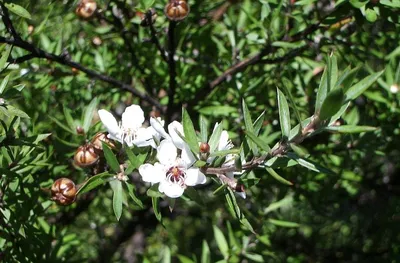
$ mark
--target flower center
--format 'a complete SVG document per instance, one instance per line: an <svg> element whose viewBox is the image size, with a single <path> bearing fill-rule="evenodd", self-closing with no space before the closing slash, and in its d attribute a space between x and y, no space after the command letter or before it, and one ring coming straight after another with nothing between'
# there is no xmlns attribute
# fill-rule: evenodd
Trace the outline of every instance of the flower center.
<svg viewBox="0 0 400 263"><path fill-rule="evenodd" d="M186 176L186 172L180 168L176 166L172 166L174 167L170 167L166 175L167 181L170 181L171 183L178 184L181 186L184 186L184 184Z"/></svg>
<svg viewBox="0 0 400 263"><path fill-rule="evenodd" d="M129 146L131 146L133 142L137 137L137 129L123 127L122 122L120 122L119 125L120 129L123 131L122 140L126 142Z"/></svg>

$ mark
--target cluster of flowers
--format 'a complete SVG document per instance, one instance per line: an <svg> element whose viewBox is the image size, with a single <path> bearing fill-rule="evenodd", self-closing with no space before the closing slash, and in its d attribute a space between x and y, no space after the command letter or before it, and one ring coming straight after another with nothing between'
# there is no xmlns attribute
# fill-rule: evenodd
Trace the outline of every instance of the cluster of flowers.
<svg viewBox="0 0 400 263"><path fill-rule="evenodd" d="M198 154L193 154L188 145L182 138L184 135L183 127L181 123L174 121L168 125L168 134L164 128L164 121L160 118L150 118L150 127L144 127L143 124L145 120L143 111L139 105L131 105L124 110L121 122L117 122L114 116L109 112L103 109L98 111L100 119L108 131L108 137L130 147L134 146L141 147L152 146L157 152L156 156L157 160L154 164L146 163L139 167L139 172L143 181L153 184L159 183L158 190L169 197L174 198L180 197L183 193L187 186L193 186L206 183L206 177L199 168L194 165L198 158ZM233 147L228 135L227 131L223 131L220 138L216 151L228 150ZM229 154L226 158L223 166L229 166L234 165L234 156ZM212 163L213 157L206 160L208 164ZM233 173L228 173L226 176L233 178Z"/></svg>

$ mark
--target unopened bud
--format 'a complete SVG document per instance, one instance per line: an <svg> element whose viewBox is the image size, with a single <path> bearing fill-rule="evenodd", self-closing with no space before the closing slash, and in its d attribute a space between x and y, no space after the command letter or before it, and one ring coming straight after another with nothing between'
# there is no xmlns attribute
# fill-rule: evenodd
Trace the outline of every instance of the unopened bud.
<svg viewBox="0 0 400 263"><path fill-rule="evenodd" d="M93 0L81 0L81 1L78 5L75 11L77 15L85 19L86 19L92 16L93 15L97 8L97 3Z"/></svg>
<svg viewBox="0 0 400 263"><path fill-rule="evenodd" d="M76 133L80 135L83 135L85 132L83 128L84 127L78 126L76 128Z"/></svg>
<svg viewBox="0 0 400 263"><path fill-rule="evenodd" d="M103 147L102 142L106 143L111 149L114 149L116 147L114 143L107 137L107 133L103 132L98 132L93 138L91 142L96 152L99 154L103 151Z"/></svg>
<svg viewBox="0 0 400 263"><path fill-rule="evenodd" d="M397 84L392 84L390 87L390 92L394 94L398 93L399 91L399 85Z"/></svg>

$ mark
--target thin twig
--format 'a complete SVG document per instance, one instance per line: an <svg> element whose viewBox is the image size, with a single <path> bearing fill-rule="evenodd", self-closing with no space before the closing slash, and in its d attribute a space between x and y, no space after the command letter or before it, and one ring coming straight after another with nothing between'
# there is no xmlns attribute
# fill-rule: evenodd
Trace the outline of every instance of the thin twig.
<svg viewBox="0 0 400 263"><path fill-rule="evenodd" d="M0 1L0 5L2 12L2 20L9 33L11 34L14 39L20 39L20 37L16 31L11 21L9 16L8 9L7 9L2 1Z"/></svg>
<svg viewBox="0 0 400 263"><path fill-rule="evenodd" d="M151 40L156 46L163 60L168 63L168 59L165 54L165 50L161 47L161 45L157 36L157 33L154 27L152 20L152 14L153 14L151 10L150 10L145 14L145 18L147 21L147 23L149 26L151 34Z"/></svg>
<svg viewBox="0 0 400 263"><path fill-rule="evenodd" d="M174 98L176 90L176 67L174 58L175 52L175 35L174 37L176 22L174 21L170 21L168 32L168 43L169 51L168 55L169 77L169 81L168 100L168 104L165 118L166 122L164 123L169 123L170 119L171 119L175 109L174 108Z"/></svg>

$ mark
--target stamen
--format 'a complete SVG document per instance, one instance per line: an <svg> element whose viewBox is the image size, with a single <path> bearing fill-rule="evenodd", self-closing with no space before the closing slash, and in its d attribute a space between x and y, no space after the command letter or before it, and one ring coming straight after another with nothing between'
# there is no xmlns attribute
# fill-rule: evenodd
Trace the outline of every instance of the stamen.
<svg viewBox="0 0 400 263"><path fill-rule="evenodd" d="M185 185L185 182L186 174L185 170L178 168L180 167L174 166L172 168L171 166L166 175L167 182L168 181L172 183L177 184L182 187L186 186Z"/></svg>

